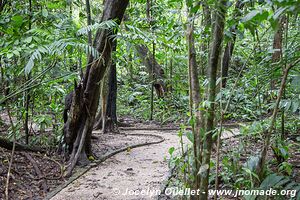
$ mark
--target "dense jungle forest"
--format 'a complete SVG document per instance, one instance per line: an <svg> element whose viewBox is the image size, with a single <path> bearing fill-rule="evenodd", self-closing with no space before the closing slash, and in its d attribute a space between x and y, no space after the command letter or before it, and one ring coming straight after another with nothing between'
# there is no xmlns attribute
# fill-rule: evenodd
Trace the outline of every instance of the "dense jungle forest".
<svg viewBox="0 0 300 200"><path fill-rule="evenodd" d="M278 200L283 199L300 200L300 0L294 0L0 0L0 199L10 200L19 199L104 199L108 200L177 199L205 200L212 199Z"/></svg>

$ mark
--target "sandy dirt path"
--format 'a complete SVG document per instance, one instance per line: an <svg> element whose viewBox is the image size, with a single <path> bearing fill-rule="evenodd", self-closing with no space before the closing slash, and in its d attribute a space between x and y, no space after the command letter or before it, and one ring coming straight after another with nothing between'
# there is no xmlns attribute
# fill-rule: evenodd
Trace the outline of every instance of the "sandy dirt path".
<svg viewBox="0 0 300 200"><path fill-rule="evenodd" d="M179 139L177 135L177 131L150 131L141 130L139 131L126 131L126 134L147 134L158 135L165 138L164 142L157 144L135 148L129 151L120 153L108 159L96 167L92 169L58 193L52 200L76 200L80 199L85 200L91 200L95 199L104 200L132 200L157 199L157 194L162 188L162 183L168 178L170 169L168 165L169 155L169 148L174 147L177 149L177 154L179 153L178 149L180 148ZM236 130L232 132L225 131L222 138L230 138ZM185 146L189 143L186 137L184 139Z"/></svg>
<svg viewBox="0 0 300 200"><path fill-rule="evenodd" d="M132 194L133 192L140 193L142 190L147 191L155 191L161 189L162 182L168 178L169 170L168 163L169 155L168 150L172 147L179 148L179 138L177 135L177 131L130 131L125 134L147 134L158 135L164 137L165 141L161 143L132 149L128 152L122 152L108 159L98 166L94 168L62 190L62 191L52 198L52 200L66 200L70 199L75 200L79 199L86 200L98 199L117 200L121 199L124 200L132 200L153 199L157 198L156 195ZM125 193L128 189L129 193ZM184 140L187 144L187 139Z"/></svg>

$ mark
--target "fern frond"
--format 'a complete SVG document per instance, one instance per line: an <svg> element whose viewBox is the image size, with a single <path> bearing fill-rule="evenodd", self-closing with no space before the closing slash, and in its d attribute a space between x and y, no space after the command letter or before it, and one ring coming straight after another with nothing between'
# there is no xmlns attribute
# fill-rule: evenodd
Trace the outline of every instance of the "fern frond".
<svg viewBox="0 0 300 200"><path fill-rule="evenodd" d="M78 30L77 33L77 35L87 35L88 33L89 32L94 30L103 29L110 29L115 28L119 25L113 20L109 20L107 21L102 22L99 24L100 23L96 23L92 25L87 26Z"/></svg>
<svg viewBox="0 0 300 200"><path fill-rule="evenodd" d="M58 40L49 45L43 46L39 46L32 54L28 62L25 67L25 75L29 74L34 66L36 60L42 60L43 56L41 55L47 55L47 54L51 56L54 55L59 55L63 54L67 47L71 47L78 48L84 51L85 51L86 54L90 54L91 55L96 59L100 56L99 53L94 47L87 44L78 42L76 38L66 38L68 39L64 39Z"/></svg>

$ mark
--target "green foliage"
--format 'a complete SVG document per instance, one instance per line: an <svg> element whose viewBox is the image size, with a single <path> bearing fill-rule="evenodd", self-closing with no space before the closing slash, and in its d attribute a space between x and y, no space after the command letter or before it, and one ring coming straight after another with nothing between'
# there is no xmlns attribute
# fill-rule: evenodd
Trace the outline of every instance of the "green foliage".
<svg viewBox="0 0 300 200"><path fill-rule="evenodd" d="M252 188L252 189L268 191L269 190L277 190L277 196L273 196L272 198L277 199L299 199L300 195L300 185L291 180L289 177L283 176L273 173L269 175L262 181L262 182L258 188ZM249 196L244 196L246 200L251 199L261 199L265 198L265 196L261 196L257 197L256 195L251 195L253 196L247 195ZM280 195L283 190L285 194Z"/></svg>

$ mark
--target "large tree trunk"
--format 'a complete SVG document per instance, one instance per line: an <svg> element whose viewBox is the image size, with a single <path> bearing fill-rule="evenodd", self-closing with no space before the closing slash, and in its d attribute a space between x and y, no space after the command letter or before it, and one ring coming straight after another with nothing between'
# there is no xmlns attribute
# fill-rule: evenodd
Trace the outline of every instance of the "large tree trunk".
<svg viewBox="0 0 300 200"><path fill-rule="evenodd" d="M222 88L225 88L228 74L229 66L233 53L234 48L236 39L237 24L230 28L231 35L232 33L232 38L231 40L227 42L224 53L222 63L222 71L221 69L222 77ZM240 17L242 13L241 9L243 8L244 4L241 0L238 0L236 3L234 14L233 13L234 19L236 19Z"/></svg>
<svg viewBox="0 0 300 200"><path fill-rule="evenodd" d="M111 61L109 67L109 68L106 73L105 77L102 81L101 86L101 108L97 115L95 122L94 127L95 130L102 129L103 133L114 132L112 133L117 133L120 131L118 130L117 113L116 115L117 109L117 76L116 65L115 61ZM115 39L113 46L113 51L116 51L117 43Z"/></svg>
<svg viewBox="0 0 300 200"><path fill-rule="evenodd" d="M200 168L201 173L200 174L201 178L200 183L200 198L202 200L206 200L208 197L209 171L210 173L210 162L212 145L213 141L212 138L214 131L215 107L216 87L217 71L219 58L221 50L221 46L223 38L224 23L225 21L226 6L227 0L216 1L216 10L214 16L215 21L213 31L214 29L213 36L213 41L211 45L210 57L209 58L209 74L208 95L209 107L207 108L206 131L206 137L204 141L204 146L202 158L202 165Z"/></svg>
<svg viewBox="0 0 300 200"><path fill-rule="evenodd" d="M91 135L93 128L94 120L98 105L100 93L100 82L102 79L110 61L113 44L113 35L117 33L110 29L102 30L97 31L93 44L94 46L100 54L100 58L96 59L92 58L92 55L89 59L89 65L86 70L86 73L82 81L82 83L77 86L74 93L70 114L67 124L67 129L68 137L73 139L66 141L68 146L72 146L72 151L70 159L71 164L68 169L67 176L71 175L72 171L80 156L85 159L89 156L92 156L91 139ZM101 22L114 19L119 25L123 17L126 8L130 0L113 0L109 1L106 1L104 7L104 12L101 19Z"/></svg>
<svg viewBox="0 0 300 200"><path fill-rule="evenodd" d="M118 132L117 116L116 112L117 110L117 106L116 102L117 98L117 83L116 68L116 64L115 62L111 64L109 76L108 92L106 108L105 122L104 124L103 131L104 133L109 132Z"/></svg>
<svg viewBox="0 0 300 200"><path fill-rule="evenodd" d="M160 65L157 62L153 55L150 51L147 46L143 44L140 44L135 46L139 56L142 60L143 63L146 67L151 78L152 76L152 69L155 82L154 83L154 87L158 96L159 97L163 97L165 92L166 92L166 87L164 82L165 76L164 71ZM152 67L153 64L153 69Z"/></svg>

